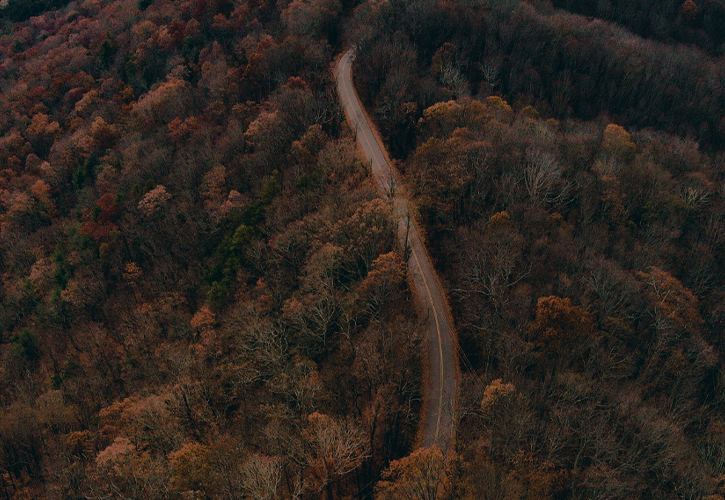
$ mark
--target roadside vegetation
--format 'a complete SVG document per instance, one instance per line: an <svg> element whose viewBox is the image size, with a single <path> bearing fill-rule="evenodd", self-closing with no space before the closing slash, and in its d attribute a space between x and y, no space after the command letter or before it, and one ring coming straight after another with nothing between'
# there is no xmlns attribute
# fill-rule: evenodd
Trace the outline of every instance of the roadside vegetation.
<svg viewBox="0 0 725 500"><path fill-rule="evenodd" d="M722 330L725 325L725 74L720 3L690 1L653 6L645 0L631 2L412 0L353 1L115 0L10 2L0 18L0 499L36 498L475 499L724 498L725 404ZM337 102L330 61L350 43L356 43L355 83L415 199L427 244L449 293L461 346L462 383L455 454L414 448L419 419L425 348L388 206L379 198Z"/></svg>
<svg viewBox="0 0 725 500"><path fill-rule="evenodd" d="M551 9L551 5L510 2L413 2L366 3L356 9L360 46L355 74L360 88L414 194L431 251L448 286L463 352L464 373L457 443L460 465L456 478L464 498L722 498L723 340L725 190L720 121L722 62L699 49L645 39L602 21Z"/></svg>
<svg viewBox="0 0 725 500"><path fill-rule="evenodd" d="M372 491L383 467L410 451L417 430L423 346L388 206L379 198L343 122L329 70L341 5L297 2L279 4L158 0L154 2L87 0L14 24L0 36L0 453L0 498L338 498Z"/></svg>

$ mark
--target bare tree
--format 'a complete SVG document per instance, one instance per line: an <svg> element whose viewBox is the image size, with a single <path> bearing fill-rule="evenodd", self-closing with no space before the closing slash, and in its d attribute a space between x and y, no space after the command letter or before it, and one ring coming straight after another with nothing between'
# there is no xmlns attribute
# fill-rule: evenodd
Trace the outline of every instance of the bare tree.
<svg viewBox="0 0 725 500"><path fill-rule="evenodd" d="M278 491L282 477L282 460L277 457L271 457L258 454L253 454L242 467L241 471L242 475L242 487L250 496L254 500L273 500L278 498Z"/></svg>
<svg viewBox="0 0 725 500"><path fill-rule="evenodd" d="M368 443L360 429L345 420L340 421L316 412L308 417L310 425L306 433L310 448L309 463L317 479L317 485L320 492L326 491L328 499L333 499L333 484L340 479L356 469L370 454Z"/></svg>
<svg viewBox="0 0 725 500"><path fill-rule="evenodd" d="M461 267L463 288L452 290L464 296L479 295L490 301L495 311L500 313L503 306L507 303L510 290L529 275L530 266L521 266L522 256L521 252L522 244L522 238L513 230L506 228L500 228L495 235L483 235L471 233L465 245L471 249L464 255L464 263Z"/></svg>
<svg viewBox="0 0 725 500"><path fill-rule="evenodd" d="M484 79L489 86L494 90L499 84L500 62L493 58L488 58L479 64L479 69Z"/></svg>
<svg viewBox="0 0 725 500"><path fill-rule="evenodd" d="M441 71L440 79L442 84L449 88L457 97L466 97L470 95L469 85L468 81L458 68L450 64L445 64Z"/></svg>
<svg viewBox="0 0 725 500"><path fill-rule="evenodd" d="M528 150L526 157L523 175L525 187L530 198L533 203L538 206L544 203L552 203L557 204L562 203L565 199L570 187L568 182L562 179L562 168L553 154L543 151L538 151Z"/></svg>

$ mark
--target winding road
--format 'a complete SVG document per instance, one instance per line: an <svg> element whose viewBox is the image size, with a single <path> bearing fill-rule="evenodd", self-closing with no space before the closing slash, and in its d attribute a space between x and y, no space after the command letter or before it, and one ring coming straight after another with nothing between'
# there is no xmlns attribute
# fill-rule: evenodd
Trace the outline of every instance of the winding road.
<svg viewBox="0 0 725 500"><path fill-rule="evenodd" d="M409 216L409 203L402 188L396 185L396 175L381 144L373 130L373 126L362 107L352 82L352 62L354 58L354 49L349 49L338 62L335 72L338 92L348 118L356 133L357 139L372 167L373 176L384 196L392 201L398 226L398 236L403 246L407 243L410 250L408 266L413 278L416 294L421 302L426 316L429 352L429 374L424 407L426 411L421 432L421 447L437 447L447 454L454 438L453 427L456 404L457 382L457 363L455 346L445 297L430 260L426 252L413 217Z"/></svg>

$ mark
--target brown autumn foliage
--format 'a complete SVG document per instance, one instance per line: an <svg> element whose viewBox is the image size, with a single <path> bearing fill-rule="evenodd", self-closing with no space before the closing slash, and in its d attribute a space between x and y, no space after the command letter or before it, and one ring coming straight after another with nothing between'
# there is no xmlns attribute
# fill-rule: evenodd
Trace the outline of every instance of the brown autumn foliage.
<svg viewBox="0 0 725 500"><path fill-rule="evenodd" d="M342 6L334 2L276 4L191 0L93 0L74 2L13 25L0 33L0 400L0 498L340 498L369 494L387 463L411 451L420 406L421 336L405 277L406 267L397 253L391 208L378 198L352 140L345 136L327 72Z"/></svg>
<svg viewBox="0 0 725 500"><path fill-rule="evenodd" d="M722 405L722 300L725 284L721 232L725 199L716 186L724 178L718 133L717 85L697 100L709 109L690 115L688 110L670 116L671 106L692 105L692 92L721 70L719 61L693 49L646 40L597 19L579 17L538 3L490 2L480 10L462 2L393 2L380 6L361 5L356 12L360 27L355 77L415 197L431 251L449 288L463 353L463 397L456 450L465 465L456 474L462 498L635 498L722 495L720 447L708 429L718 421ZM624 10L640 9L645 3L631 2ZM703 19L690 11L693 26ZM665 59L674 73L663 71Z"/></svg>
<svg viewBox="0 0 725 500"><path fill-rule="evenodd" d="M576 0L557 0L553 2L528 2L496 0L484 4L455 1L364 3L356 7L357 79L362 95L386 136L394 157L405 157L417 146L415 125L429 107L454 99L476 96L481 100L502 98L518 110L530 105L543 117L591 119L603 116L624 127L651 127L698 140L704 149L723 150L722 50L724 9L719 2L695 2L702 9L688 22L682 3L672 2L665 6L648 0L632 1L580 2ZM552 8L570 8L574 13Z"/></svg>
<svg viewBox="0 0 725 500"><path fill-rule="evenodd" d="M35 10L11 13L23 22L3 25L0 40L0 493L2 498L503 498L718 498L725 495L722 353L725 217L723 194L722 4L715 2L516 2L248 2L213 0L85 0L61 6L16 0L11 5ZM394 235L390 207L376 197L351 139L344 136L328 67L343 37L357 43L356 80L416 199L431 251L450 290L464 356L457 454L448 460L435 450L411 450L420 408L421 340Z"/></svg>
<svg viewBox="0 0 725 500"><path fill-rule="evenodd" d="M455 483L456 469L459 465L457 456L446 456L437 448L432 448L421 448L415 451L408 456L391 462L390 466L383 474L382 479L377 485L375 498L380 500L395 499L415 500L420 499L434 499L447 500L455 497L456 489Z"/></svg>
<svg viewBox="0 0 725 500"><path fill-rule="evenodd" d="M575 346L586 343L594 338L594 323L591 314L572 304L571 298L562 299L554 296L549 297L542 297L537 300L535 319L528 326L528 331L533 340L534 346L538 349L556 354L570 349Z"/></svg>
<svg viewBox="0 0 725 500"><path fill-rule="evenodd" d="M648 497L651 493L674 499L680 486L693 495L721 494L714 442L700 422L715 422L722 388L713 378L721 369L718 329L723 281L722 257L712 225L725 206L722 195L706 188L723 174L712 167L720 159L700 152L695 142L686 143L652 130L631 131L614 124L545 121L529 112L502 116L500 103L482 102L483 116L471 114L471 123L446 124L450 116L437 105L419 122L417 147L403 164L406 178L420 205L420 215L439 268L449 281L467 369L457 451L466 465L457 475L465 498L529 497L536 498ZM472 106L463 98L456 105L446 103L447 111ZM441 182L465 185L448 193Z"/></svg>

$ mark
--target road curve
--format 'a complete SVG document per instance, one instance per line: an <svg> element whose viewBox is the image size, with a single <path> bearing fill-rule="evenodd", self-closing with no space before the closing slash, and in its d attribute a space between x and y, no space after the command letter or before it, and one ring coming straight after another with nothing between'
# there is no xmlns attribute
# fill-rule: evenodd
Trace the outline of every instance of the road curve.
<svg viewBox="0 0 725 500"><path fill-rule="evenodd" d="M429 353L429 373L425 406L427 412L423 419L421 447L436 447L447 453L452 443L457 386L457 359L451 325L447 312L446 299L421 240L418 229L413 218L408 216L408 202L402 189L396 186L394 172L381 145L373 132L373 126L363 110L352 82L352 61L354 57L354 49L349 49L341 58L335 70L338 92L348 118L356 133L357 139L372 167L373 176L384 196L393 201L395 215L398 222L398 237L404 246L407 238L410 255L408 265L418 297L426 313Z"/></svg>

